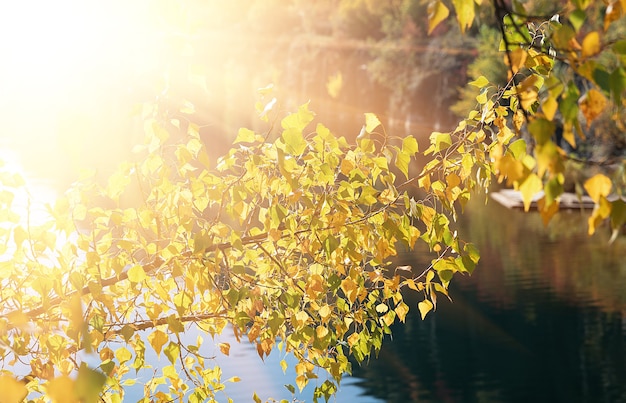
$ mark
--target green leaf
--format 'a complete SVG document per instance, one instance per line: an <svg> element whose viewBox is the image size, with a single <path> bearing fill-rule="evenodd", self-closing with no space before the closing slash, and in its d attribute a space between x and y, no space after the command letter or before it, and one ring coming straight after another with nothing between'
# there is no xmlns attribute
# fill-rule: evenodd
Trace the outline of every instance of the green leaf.
<svg viewBox="0 0 626 403"><path fill-rule="evenodd" d="M621 103L621 96L623 92L626 88L626 70L623 68L618 68L613 71L610 75L610 82L611 94L613 98L613 102L618 105L622 104Z"/></svg>
<svg viewBox="0 0 626 403"><path fill-rule="evenodd" d="M548 120L543 118L538 118L529 123L528 128L529 132L531 133L535 140L538 145L542 145L549 141L552 136L554 135L556 127L554 122Z"/></svg>
<svg viewBox="0 0 626 403"><path fill-rule="evenodd" d="M618 199L612 202L611 212L610 214L611 226L613 230L618 232L626 222L626 202L620 199Z"/></svg>
<svg viewBox="0 0 626 403"><path fill-rule="evenodd" d="M576 32L578 32L584 23L587 16L587 15L584 11L579 9L572 12L569 16L569 20Z"/></svg>
<svg viewBox="0 0 626 403"><path fill-rule="evenodd" d="M95 403L100 401L100 394L107 378L104 374L96 370L91 369L83 362L78 370L78 374L74 386L75 393L81 402L88 403Z"/></svg>
<svg viewBox="0 0 626 403"><path fill-rule="evenodd" d="M174 364L178 358L180 353L180 348L178 344L173 342L170 342L165 348L163 351L166 356L171 363Z"/></svg>
<svg viewBox="0 0 626 403"><path fill-rule="evenodd" d="M366 122L365 127L365 131L368 133L372 133L377 127L381 125L381 123L377 116L373 113L365 113L365 118Z"/></svg>
<svg viewBox="0 0 626 403"><path fill-rule="evenodd" d="M547 181L544 187L545 197L545 206L549 206L562 194L564 190L562 182L558 177L555 177L548 181Z"/></svg>
<svg viewBox="0 0 626 403"><path fill-rule="evenodd" d="M519 160L525 156L526 154L526 146L527 148L526 141L523 139L518 139L509 145L508 150L512 155L515 159Z"/></svg>
<svg viewBox="0 0 626 403"><path fill-rule="evenodd" d="M612 48L615 53L622 55L626 55L626 39L623 39L619 40L614 43Z"/></svg>

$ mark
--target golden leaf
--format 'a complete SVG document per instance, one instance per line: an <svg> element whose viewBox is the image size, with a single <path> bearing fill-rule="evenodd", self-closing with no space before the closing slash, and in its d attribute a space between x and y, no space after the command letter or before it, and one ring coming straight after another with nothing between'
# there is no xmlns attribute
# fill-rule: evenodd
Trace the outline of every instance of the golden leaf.
<svg viewBox="0 0 626 403"><path fill-rule="evenodd" d="M554 97L551 96L547 98L542 102L542 109L546 118L547 119L551 121L553 120L555 115L558 108L558 103Z"/></svg>
<svg viewBox="0 0 626 403"><path fill-rule="evenodd" d="M0 390L2 395L0 398L1 403L16 403L21 402L27 397L28 391L24 383L18 381L12 377L7 375L2 375L0 378Z"/></svg>
<svg viewBox="0 0 626 403"><path fill-rule="evenodd" d="M590 89L586 94L581 97L580 105L580 109L586 119L586 124L588 129L590 126L592 121L596 119L604 110L607 104L607 100L602 93L594 89Z"/></svg>
<svg viewBox="0 0 626 403"><path fill-rule="evenodd" d="M510 63L510 68L513 74L515 74L523 67L528 55L527 51L522 48L518 48L509 52L507 57L505 57L505 63L508 64Z"/></svg>
<svg viewBox="0 0 626 403"><path fill-rule="evenodd" d="M609 178L602 174L596 174L591 178L584 182L584 188L592 199L596 204L600 203L601 197L606 197L610 192L612 188L612 183Z"/></svg>
<svg viewBox="0 0 626 403"><path fill-rule="evenodd" d="M316 327L316 335L318 339L322 339L328 335L329 333L329 332L328 328L322 325L320 325Z"/></svg>
<svg viewBox="0 0 626 403"><path fill-rule="evenodd" d="M558 200L546 206L546 198L544 197L537 201L538 207L544 226L547 226L550 221L555 214L559 211L559 205Z"/></svg>
<svg viewBox="0 0 626 403"><path fill-rule="evenodd" d="M589 57L595 55L600 52L601 48L600 39L599 33L597 31L593 31L588 34L584 37L582 44L582 57Z"/></svg>
<svg viewBox="0 0 626 403"><path fill-rule="evenodd" d="M409 307L403 302L401 302L395 309L395 313L397 314L398 318L401 322L404 322L407 315L409 311Z"/></svg>
<svg viewBox="0 0 626 403"><path fill-rule="evenodd" d="M152 333L147 336L149 342L157 354L159 356L164 344L169 341L169 337L163 332L157 329Z"/></svg>
<svg viewBox="0 0 626 403"><path fill-rule="evenodd" d="M229 356L230 348L230 344L228 343L219 343L219 348L222 354Z"/></svg>
<svg viewBox="0 0 626 403"><path fill-rule="evenodd" d="M47 391L47 395L51 398L53 402L58 403L67 403L78 402L78 399L74 390L74 380L67 376L64 375L53 379L47 383L46 387Z"/></svg>

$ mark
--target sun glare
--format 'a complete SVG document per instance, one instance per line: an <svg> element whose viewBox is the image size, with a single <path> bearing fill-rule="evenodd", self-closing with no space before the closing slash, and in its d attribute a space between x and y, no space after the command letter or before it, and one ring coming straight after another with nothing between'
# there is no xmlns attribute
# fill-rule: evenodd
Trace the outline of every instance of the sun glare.
<svg viewBox="0 0 626 403"><path fill-rule="evenodd" d="M156 36L158 22L147 1L110 1L104 2L69 0L52 1L19 1L6 3L0 6L0 51L2 55L0 66L0 147L8 147L19 153L23 165L37 171L55 169L58 165L69 164L84 152L84 143L94 136L106 136L107 131L120 130L120 122L115 117L122 119L130 114L129 94L137 77L146 77L159 64ZM120 103L129 110L123 113Z"/></svg>

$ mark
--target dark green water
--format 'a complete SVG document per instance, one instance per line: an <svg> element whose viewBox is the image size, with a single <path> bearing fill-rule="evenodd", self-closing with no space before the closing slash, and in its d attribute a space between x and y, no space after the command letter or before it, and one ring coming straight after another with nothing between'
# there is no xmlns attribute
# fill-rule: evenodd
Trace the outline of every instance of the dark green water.
<svg viewBox="0 0 626 403"><path fill-rule="evenodd" d="M459 231L481 249L481 262L472 277L455 277L450 293L455 302L440 302L436 313L421 321L416 314L410 315L405 326L396 326L393 339L385 344L377 360L355 370L354 374L367 395L389 402L626 402L626 239L619 239L612 245L608 244L608 229L590 238L586 235L586 216L579 212L560 213L548 228L544 228L538 215L507 210L491 200L487 206L475 204L464 217ZM403 256L403 263L413 260L419 266L420 257Z"/></svg>

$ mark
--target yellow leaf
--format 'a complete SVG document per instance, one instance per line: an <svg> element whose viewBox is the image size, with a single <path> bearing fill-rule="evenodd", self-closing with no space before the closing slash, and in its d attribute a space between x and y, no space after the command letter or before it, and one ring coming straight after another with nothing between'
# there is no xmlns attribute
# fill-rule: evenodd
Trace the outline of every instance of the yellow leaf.
<svg viewBox="0 0 626 403"><path fill-rule="evenodd" d="M584 37L582 44L582 57L589 57L595 55L600 52L601 48L600 39L599 33L597 31L593 31L588 34Z"/></svg>
<svg viewBox="0 0 626 403"><path fill-rule="evenodd" d="M525 211L529 211L529 210L533 197L543 189L543 185L541 180L536 174L532 173L526 179L519 187L519 191L521 192Z"/></svg>
<svg viewBox="0 0 626 403"><path fill-rule="evenodd" d="M553 202L546 206L546 198L544 197L537 202L540 215L542 219L544 226L547 226L550 221L555 214L559 211L559 205L558 201Z"/></svg>
<svg viewBox="0 0 626 403"><path fill-rule="evenodd" d="M570 123L565 123L563 127L563 139L567 141L572 147L576 148L576 143L575 136L573 130L572 124Z"/></svg>
<svg viewBox="0 0 626 403"><path fill-rule="evenodd" d="M527 51L522 48L518 48L508 53L510 54L505 58L505 62L510 65L511 72L514 74L518 72L524 65L526 61L528 55Z"/></svg>
<svg viewBox="0 0 626 403"><path fill-rule="evenodd" d="M309 319L309 315L304 311L299 311L295 316L294 321L297 325L299 327L303 327L307 323Z"/></svg>
<svg viewBox="0 0 626 403"><path fill-rule="evenodd" d="M581 99L579 104L581 112L582 112L586 119L586 124L588 129L590 126L592 121L596 119L604 110L607 104L607 100L602 93L594 89L590 89Z"/></svg>
<svg viewBox="0 0 626 403"><path fill-rule="evenodd" d="M431 144L434 148L434 152L440 152L448 148L452 145L452 141L451 137L449 133L433 132L430 136L430 140Z"/></svg>
<svg viewBox="0 0 626 403"><path fill-rule="evenodd" d="M248 143L253 143L255 140L256 136L255 132L249 129L245 128L240 128L234 143L242 143L240 142Z"/></svg>
<svg viewBox="0 0 626 403"><path fill-rule="evenodd" d="M296 132L301 132L314 118L315 114L308 109L308 103L307 103L300 106L297 113L293 113L284 118L281 122L282 128L286 130L292 129Z"/></svg>
<svg viewBox="0 0 626 403"><path fill-rule="evenodd" d="M403 139L402 146L402 152L404 152L412 156L418 152L418 144L416 139L412 136L408 136Z"/></svg>
<svg viewBox="0 0 626 403"><path fill-rule="evenodd" d="M553 120L555 115L558 108L558 103L554 97L551 96L549 97L543 101L542 105L542 109L546 118L547 119L551 121Z"/></svg>
<svg viewBox="0 0 626 403"><path fill-rule="evenodd" d="M475 15L475 6L474 2L465 0L452 0L456 11L457 17L462 34L468 28L472 25Z"/></svg>
<svg viewBox="0 0 626 403"><path fill-rule="evenodd" d="M357 284L350 278L345 278L341 283L341 288L350 302L353 303L355 302L357 295Z"/></svg>
<svg viewBox="0 0 626 403"><path fill-rule="evenodd" d="M58 403L69 403L78 402L78 399L75 393L74 388L74 380L64 375L49 381L46 386L47 391L47 395L51 398L53 402Z"/></svg>
<svg viewBox="0 0 626 403"><path fill-rule="evenodd" d="M142 266L138 265L134 265L128 270L127 275L129 280L134 283L138 283L142 281L146 278L146 274Z"/></svg>
<svg viewBox="0 0 626 403"><path fill-rule="evenodd" d="M381 123L377 116L373 113L365 113L366 124L365 125L365 129L367 133L372 133L374 129L376 129Z"/></svg>
<svg viewBox="0 0 626 403"><path fill-rule="evenodd" d="M308 383L308 379L303 375L300 375L296 377L296 384L301 392L307 384Z"/></svg>
<svg viewBox="0 0 626 403"><path fill-rule="evenodd" d="M473 81L468 83L470 85L477 87L477 88L481 88L485 87L489 84L489 80L483 76L482 75Z"/></svg>
<svg viewBox="0 0 626 403"><path fill-rule="evenodd" d="M330 315L331 314L331 310L329 305L325 305L321 307L318 312L322 320L326 320Z"/></svg>
<svg viewBox="0 0 626 403"><path fill-rule="evenodd" d="M433 305L431 301L429 300L424 300L418 303L418 308L420 312L422 320L423 320L428 313L433 309Z"/></svg>
<svg viewBox="0 0 626 403"><path fill-rule="evenodd" d="M132 358L132 354L129 350L124 347L119 347L115 352L115 356L119 363L122 364L128 361Z"/></svg>
<svg viewBox="0 0 626 403"><path fill-rule="evenodd" d="M612 204L603 196L600 196L598 204L594 209L592 214L588 220L588 231L589 235L593 235L598 227L611 213Z"/></svg>
<svg viewBox="0 0 626 403"><path fill-rule="evenodd" d="M169 340L168 336L163 332L157 329L147 337L149 342L159 357L160 353L164 344L168 342Z"/></svg>
<svg viewBox="0 0 626 403"><path fill-rule="evenodd" d="M329 332L328 328L322 325L320 325L316 327L316 335L318 339L322 339L327 336Z"/></svg>
<svg viewBox="0 0 626 403"><path fill-rule="evenodd" d="M326 85L327 91L329 95L333 98L337 98L339 95L342 88L343 82L342 76L341 72L337 72L336 74L328 78Z"/></svg>
<svg viewBox="0 0 626 403"><path fill-rule="evenodd" d="M522 108L525 110L530 110L533 105L537 100L538 94L537 90L533 86L519 92L519 96Z"/></svg>
<svg viewBox="0 0 626 403"><path fill-rule="evenodd" d="M442 1L438 0L430 2L427 9L428 15L428 35L444 20L449 16L449 9L444 5Z"/></svg>
<svg viewBox="0 0 626 403"><path fill-rule="evenodd" d="M409 311L409 307L403 302L401 302L395 309L395 313L397 314L398 318L401 322L404 322L407 314Z"/></svg>
<svg viewBox="0 0 626 403"><path fill-rule="evenodd" d="M553 141L548 141L544 144L536 146L535 150L537 166L537 172L540 178L547 172L554 174L562 172L564 168L563 167L561 156L556 145Z"/></svg>
<svg viewBox="0 0 626 403"><path fill-rule="evenodd" d="M376 312L380 313L384 313L388 311L388 307L386 304L382 303L381 303L377 305L375 309L376 309Z"/></svg>
<svg viewBox="0 0 626 403"><path fill-rule="evenodd" d="M11 327L24 329L28 326L30 319L26 314L21 311L13 311L6 314Z"/></svg>
<svg viewBox="0 0 626 403"><path fill-rule="evenodd" d="M345 158L341 160L340 170L342 174L348 176L349 174L355 167L354 163L348 159Z"/></svg>
<svg viewBox="0 0 626 403"><path fill-rule="evenodd" d="M584 182L584 188L592 199L596 204L600 203L601 197L606 197L610 192L612 188L612 183L609 178L602 174L596 174L596 175Z"/></svg>
<svg viewBox="0 0 626 403"><path fill-rule="evenodd" d="M24 383L18 381L12 377L7 375L2 375L0 378L0 389L1 393L0 400L1 403L16 403L21 402L27 397L28 391Z"/></svg>

